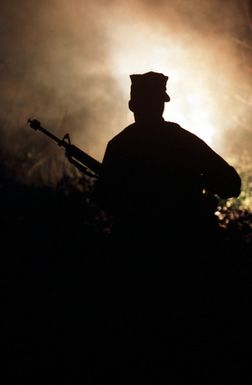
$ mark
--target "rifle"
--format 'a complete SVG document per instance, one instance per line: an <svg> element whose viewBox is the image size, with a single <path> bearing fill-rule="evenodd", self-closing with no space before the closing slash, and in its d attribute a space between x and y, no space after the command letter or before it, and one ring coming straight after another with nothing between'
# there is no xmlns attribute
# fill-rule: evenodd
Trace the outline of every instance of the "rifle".
<svg viewBox="0 0 252 385"><path fill-rule="evenodd" d="M66 156L70 163L77 167L80 171L85 173L91 177L98 178L101 168L101 163L71 143L69 134L65 134L63 138L61 139L56 136L46 129L42 127L39 121L35 119L29 119L27 121L34 130L38 130L40 131L52 139L60 146L64 147Z"/></svg>

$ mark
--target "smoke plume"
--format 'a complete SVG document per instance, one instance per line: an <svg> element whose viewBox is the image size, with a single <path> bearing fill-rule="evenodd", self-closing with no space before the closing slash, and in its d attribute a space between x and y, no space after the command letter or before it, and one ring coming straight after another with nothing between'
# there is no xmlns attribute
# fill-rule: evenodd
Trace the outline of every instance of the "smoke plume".
<svg viewBox="0 0 252 385"><path fill-rule="evenodd" d="M0 123L2 156L11 168L16 168L21 177L33 183L41 172L53 179L59 175L59 163L63 161L56 147L30 129L26 123L28 118L36 118L48 129L60 137L69 132L72 142L97 159L102 160L107 141L134 120L127 106L129 96L130 74L146 72L151 70L161 72L169 76L167 87L171 100L166 107L164 119L175 121L201 137L220 153L237 159L242 146L246 146L252 135L251 119L252 105L251 89L252 49L251 10L248 0L211 0L126 0L119 1L111 0L82 0L7 1L1 1L0 42L1 56L0 65L1 87L0 97L1 107Z"/></svg>

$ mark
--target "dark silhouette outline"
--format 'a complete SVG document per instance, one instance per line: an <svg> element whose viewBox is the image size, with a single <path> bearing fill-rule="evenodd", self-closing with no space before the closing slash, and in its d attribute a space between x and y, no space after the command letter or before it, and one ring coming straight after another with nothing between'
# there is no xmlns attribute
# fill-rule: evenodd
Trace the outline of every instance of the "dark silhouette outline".
<svg viewBox="0 0 252 385"><path fill-rule="evenodd" d="M131 81L131 97L129 103L129 109L134 113L135 122L126 128L108 142L102 165L102 169L97 191L103 206L109 212L115 217L115 230L122 238L133 240L149 247L148 241L153 240L155 247L163 241L172 243L175 237L183 230L183 238L188 242L193 242L194 247L200 243L200 248L206 241L206 237L210 241L217 229L217 219L214 214L219 197L223 199L239 196L241 189L241 179L236 170L214 151L200 138L173 122L167 122L163 119L164 103L170 101L170 97L166 92L166 84L168 77L160 73L150 72L140 75L136 74L130 75Z"/></svg>
<svg viewBox="0 0 252 385"><path fill-rule="evenodd" d="M237 171L201 139L174 122L168 122L163 119L164 103L171 100L165 89L168 76L154 72L130 75L132 84L129 106L134 115L135 122L127 127L108 142L104 156L96 192L99 202L114 220L111 247L107 251L111 257L107 274L110 289L105 297L110 298L110 318L119 318L122 326L121 346L113 345L111 359L124 375L123 383L201 383L217 376L219 379L226 370L222 363L218 366L217 361L221 358L216 349L220 340L217 328L224 328L224 287L229 285L225 263L229 256L215 212L219 198L239 197L241 189L241 179ZM137 353L141 357L139 362L133 358ZM140 361L146 366L141 368ZM134 370L130 365L134 361Z"/></svg>

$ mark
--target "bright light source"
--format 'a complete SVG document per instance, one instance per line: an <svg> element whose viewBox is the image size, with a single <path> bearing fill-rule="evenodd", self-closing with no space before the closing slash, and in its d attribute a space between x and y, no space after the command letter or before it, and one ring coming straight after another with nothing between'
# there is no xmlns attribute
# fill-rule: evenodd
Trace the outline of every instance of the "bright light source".
<svg viewBox="0 0 252 385"><path fill-rule="evenodd" d="M147 25L139 23L130 26L120 23L115 23L112 30L107 31L109 42L108 48L111 66L114 70L114 76L120 87L125 100L129 99L130 81L129 75L133 73L142 73L150 71L161 72L170 77L167 83L167 91L171 98L170 102L166 104L164 115L165 120L175 121L204 140L211 146L218 140L218 136L227 126L226 114L218 114L218 105L221 109L224 90L216 95L216 89L219 77L218 70L212 65L215 64L216 46L203 46L201 41L196 41L188 47L188 39L160 30L155 32ZM225 86L232 82L232 77L228 72L223 75ZM128 113L129 120L133 118ZM205 64L209 62L209 66Z"/></svg>

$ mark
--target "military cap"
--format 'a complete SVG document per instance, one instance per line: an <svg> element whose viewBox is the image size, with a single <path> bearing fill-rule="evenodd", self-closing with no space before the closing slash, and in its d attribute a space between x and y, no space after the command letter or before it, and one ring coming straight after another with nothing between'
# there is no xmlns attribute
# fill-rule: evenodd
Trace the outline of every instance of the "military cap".
<svg viewBox="0 0 252 385"><path fill-rule="evenodd" d="M131 83L131 90L130 94L131 96L131 100L135 101L141 99L157 99L162 100L165 102L169 102L170 98L166 91L166 85L168 77L161 73L151 71L143 74L134 74L130 75Z"/></svg>

